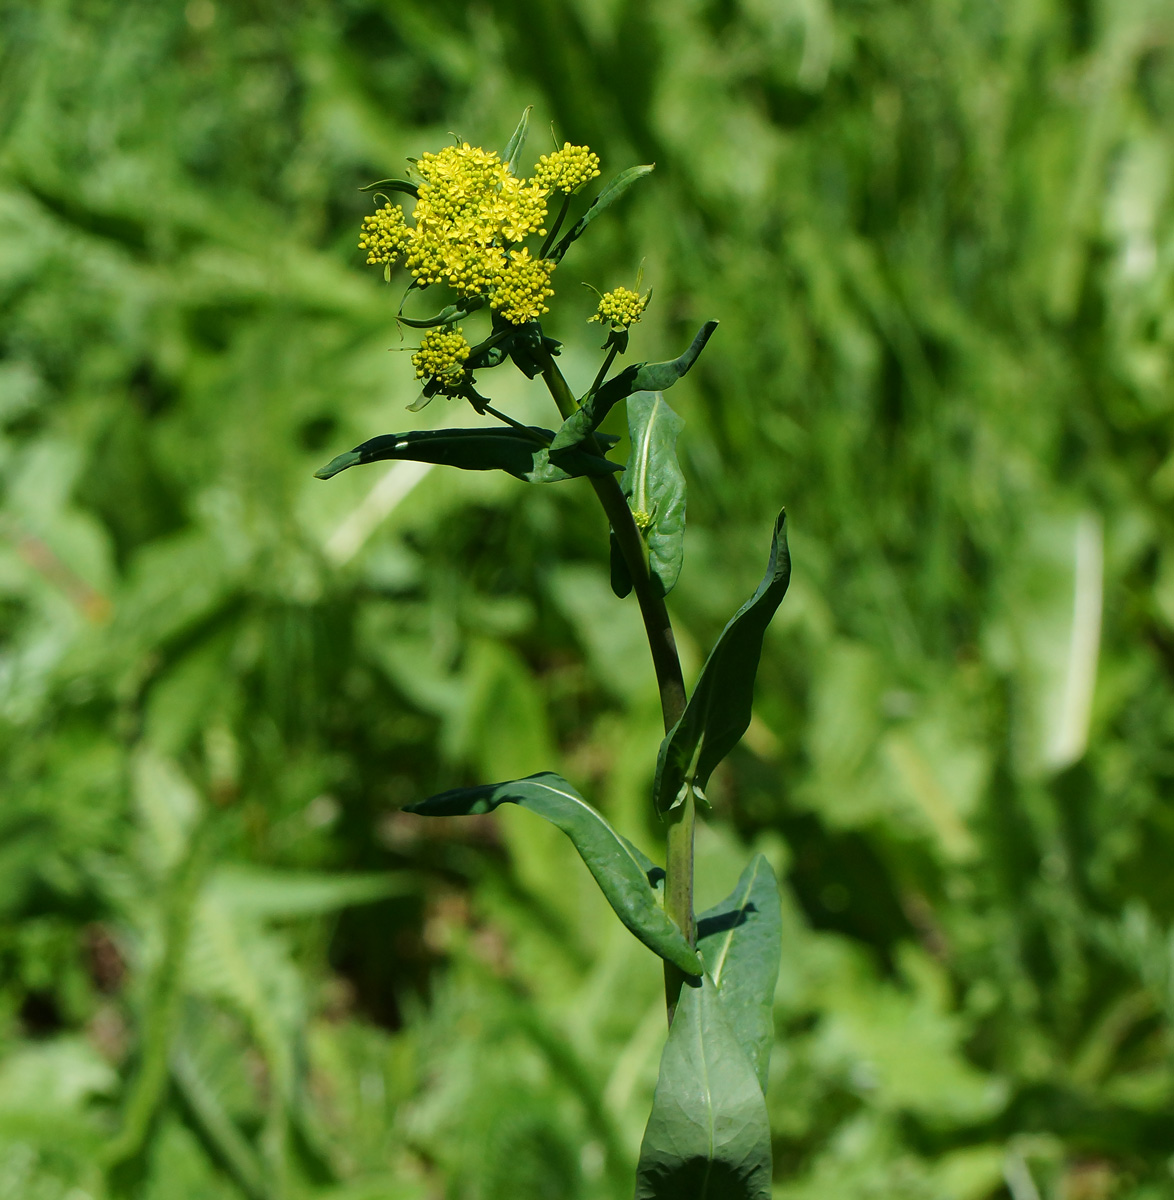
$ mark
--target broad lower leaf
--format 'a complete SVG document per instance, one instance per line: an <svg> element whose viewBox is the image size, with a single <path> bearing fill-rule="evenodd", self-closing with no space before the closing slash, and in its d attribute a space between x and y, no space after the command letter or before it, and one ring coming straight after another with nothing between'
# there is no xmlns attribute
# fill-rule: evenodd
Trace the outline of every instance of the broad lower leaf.
<svg viewBox="0 0 1174 1200"><path fill-rule="evenodd" d="M316 473L316 478L327 479L352 466L386 460L412 460L452 466L467 470L502 470L524 481L539 483L556 482L578 476L603 476L620 470L619 465L581 449L560 455L557 466L551 462L546 444L553 435L550 431L536 428L526 431L510 428L420 430L399 434L380 435L335 458Z"/></svg>
<svg viewBox="0 0 1174 1200"><path fill-rule="evenodd" d="M786 592L790 576L790 561L785 532L785 512L777 517L766 574L752 597L741 607L722 632L708 658L682 716L666 736L660 747L654 789L656 808L662 814L683 801L689 787L703 791L714 768L738 742L750 722L756 673L765 631Z"/></svg>
<svg viewBox="0 0 1174 1200"><path fill-rule="evenodd" d="M678 578L683 560L686 498L686 481L676 457L676 441L685 422L667 405L661 392L637 392L628 398L627 408L631 453L621 484L634 513L643 515L647 523L637 518L648 553L650 575L662 597L672 590Z"/></svg>
<svg viewBox="0 0 1174 1200"><path fill-rule="evenodd" d="M773 1000L781 953L781 923L779 890L772 868L761 853L748 864L730 896L698 917L698 950L717 989L726 1020L755 1069L760 1086L765 1093L770 1052L774 1041Z"/></svg>
<svg viewBox="0 0 1174 1200"><path fill-rule="evenodd" d="M392 192L398 192L418 198L419 193L417 185L411 181L395 178L389 178L363 186L359 190L363 192L374 192L382 190Z"/></svg>
<svg viewBox="0 0 1174 1200"><path fill-rule="evenodd" d="M517 174L517 167L526 138L532 105L528 105L524 111L518 125L502 153L501 159L512 173Z"/></svg>
<svg viewBox="0 0 1174 1200"><path fill-rule="evenodd" d="M408 807L404 811L431 816L452 816L491 812L504 803L515 803L548 820L567 834L622 923L645 945L693 977L701 973L701 962L679 929L660 906L654 880L664 874L625 840L561 776L546 772L519 780L445 792Z"/></svg>
<svg viewBox="0 0 1174 1200"><path fill-rule="evenodd" d="M615 404L639 391L664 391L688 372L699 356L719 322L709 320L698 332L687 350L676 359L664 362L635 364L626 368L585 399L582 406L565 420L552 444L552 453L578 445L599 426Z"/></svg>
<svg viewBox="0 0 1174 1200"><path fill-rule="evenodd" d="M726 1020L715 984L706 976L699 986L684 986L664 1050L651 1113L641 1146L635 1200L771 1200L771 1138L765 1100L752 1066Z"/></svg>
<svg viewBox="0 0 1174 1200"><path fill-rule="evenodd" d="M569 246L581 236L590 223L625 194L636 182L652 173L655 164L634 166L622 172L606 185L589 207L570 230L560 238L547 257L557 263L561 260Z"/></svg>

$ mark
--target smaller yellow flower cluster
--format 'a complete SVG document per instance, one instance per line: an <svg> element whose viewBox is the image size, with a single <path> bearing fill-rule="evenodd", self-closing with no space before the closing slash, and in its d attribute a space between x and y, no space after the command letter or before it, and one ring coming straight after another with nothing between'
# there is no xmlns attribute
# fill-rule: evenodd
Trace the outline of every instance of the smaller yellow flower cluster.
<svg viewBox="0 0 1174 1200"><path fill-rule="evenodd" d="M600 174L598 156L585 146L575 146L566 141L562 149L541 157L534 169L534 182L545 191L559 191L569 194L573 193L586 183Z"/></svg>
<svg viewBox="0 0 1174 1200"><path fill-rule="evenodd" d="M509 252L508 262L494 278L490 306L512 324L519 325L535 319L549 310L544 301L555 293L549 282L556 263L543 259L532 259L527 248Z"/></svg>
<svg viewBox="0 0 1174 1200"><path fill-rule="evenodd" d="M619 287L602 295L596 313L588 320L610 325L618 329L625 329L640 320L647 303L647 295L642 297L636 292L623 287Z"/></svg>
<svg viewBox="0 0 1174 1200"><path fill-rule="evenodd" d="M411 360L416 372L416 378L438 378L444 380L454 380L463 370L463 364L468 357L471 349L460 328L441 327L427 331L419 349L413 354Z"/></svg>
<svg viewBox="0 0 1174 1200"><path fill-rule="evenodd" d="M402 208L389 202L373 214L363 218L359 248L368 251L367 263L371 265L387 264L392 266L405 245L407 232Z"/></svg>

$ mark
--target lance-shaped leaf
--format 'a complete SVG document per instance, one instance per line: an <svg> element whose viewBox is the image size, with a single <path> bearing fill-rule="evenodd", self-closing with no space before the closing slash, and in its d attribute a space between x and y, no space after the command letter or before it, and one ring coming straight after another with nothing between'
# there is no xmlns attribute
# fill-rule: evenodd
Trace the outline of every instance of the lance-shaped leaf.
<svg viewBox="0 0 1174 1200"><path fill-rule="evenodd" d="M408 807L404 811L431 816L451 816L487 813L506 803L517 804L548 820L567 834L621 922L645 945L692 977L701 974L701 960L660 904L652 880L657 868L611 828L604 818L585 801L565 779L548 771L519 780L445 792Z"/></svg>
<svg viewBox="0 0 1174 1200"><path fill-rule="evenodd" d="M765 632L786 591L790 575L790 561L785 532L785 511L776 520L766 574L754 594L725 626L706 662L684 712L660 745L653 795L658 812L665 812L683 801L690 786L702 792L714 768L737 743L750 723L755 678Z"/></svg>
<svg viewBox="0 0 1174 1200"><path fill-rule="evenodd" d="M420 430L399 434L380 435L335 458L316 473L316 478L327 479L352 466L386 460L411 460L451 466L467 470L502 470L524 481L538 483L556 482L578 476L602 476L620 470L620 466L586 450L560 455L558 465L551 463L545 441L552 436L551 431L529 426L526 430L510 428Z"/></svg>
<svg viewBox="0 0 1174 1200"><path fill-rule="evenodd" d="M753 1068L727 1021L714 983L706 976L700 986L684 986L663 1053L652 1111L643 1139L638 1167L636 1200L771 1200L771 1140L765 1100Z"/></svg>
<svg viewBox="0 0 1174 1200"><path fill-rule="evenodd" d="M698 917L698 950L718 991L718 998L727 1021L755 1070L761 1089L765 1092L770 1052L774 1041L773 1000L780 962L782 933L778 885L769 863L760 853L748 864L730 896Z"/></svg>
<svg viewBox="0 0 1174 1200"><path fill-rule="evenodd" d="M561 260L569 246L581 236L590 223L625 194L636 182L652 173L655 164L632 166L609 181L589 207L570 230L560 238L547 257L557 263Z"/></svg>
<svg viewBox="0 0 1174 1200"><path fill-rule="evenodd" d="M686 481L676 457L676 441L685 422L667 405L661 392L638 392L629 397L627 404L628 424L632 450L621 484L641 528L641 534L648 551L650 576L661 596L667 595L677 581L683 560L686 498Z"/></svg>
<svg viewBox="0 0 1174 1200"><path fill-rule="evenodd" d="M519 123L501 155L502 160L511 172L516 174L516 170L526 138L532 105L528 105L525 109Z"/></svg>
<svg viewBox="0 0 1174 1200"><path fill-rule="evenodd" d="M595 429L599 426L615 404L638 391L665 391L686 374L698 358L719 322L709 320L701 328L686 351L676 359L658 363L642 363L629 366L585 399L583 405L565 420L553 442L552 449L556 453L579 444Z"/></svg>
<svg viewBox="0 0 1174 1200"><path fill-rule="evenodd" d="M417 185L411 181L395 178L391 178L378 181L360 188L362 192L386 191L403 193L418 199L419 192Z"/></svg>
<svg viewBox="0 0 1174 1200"><path fill-rule="evenodd" d="M473 297L460 304L449 305L430 318L411 318L397 313L396 322L416 329L426 329L454 323L465 318L482 307L484 303L483 297Z"/></svg>

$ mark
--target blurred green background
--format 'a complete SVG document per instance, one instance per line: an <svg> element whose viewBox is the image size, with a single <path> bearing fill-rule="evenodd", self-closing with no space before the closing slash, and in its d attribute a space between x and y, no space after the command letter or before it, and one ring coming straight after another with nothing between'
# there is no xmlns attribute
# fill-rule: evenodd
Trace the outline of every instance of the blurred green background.
<svg viewBox="0 0 1174 1200"><path fill-rule="evenodd" d="M587 289L631 285L641 260L656 297L632 344L635 359L675 356L706 317L723 323L698 366L673 394L691 500L685 572L670 602L688 673L760 576L776 508L789 508L795 580L767 639L751 733L714 781L715 816L699 836L700 905L728 891L750 846L767 852L785 880L785 937L770 1088L778 1200L1152 1200L1174 1196L1174 393L1174 12L1168 0L193 0L0 0L0 1199L619 1200L629 1189L665 1029L657 963L613 920L562 836L517 811L490 821L423 822L398 808L444 787L558 768L630 836L657 845L647 797L661 726L636 612L608 592L605 525L587 488L382 464L319 483L313 469L370 435L462 418L453 404L405 414L417 391L392 318L398 298L354 248L367 184L458 135L500 147L529 103L534 157L565 137L599 151L606 176L639 161L658 171L567 256L549 323L572 381L589 381L600 341ZM483 381L501 408L550 423L539 389L500 370Z"/></svg>

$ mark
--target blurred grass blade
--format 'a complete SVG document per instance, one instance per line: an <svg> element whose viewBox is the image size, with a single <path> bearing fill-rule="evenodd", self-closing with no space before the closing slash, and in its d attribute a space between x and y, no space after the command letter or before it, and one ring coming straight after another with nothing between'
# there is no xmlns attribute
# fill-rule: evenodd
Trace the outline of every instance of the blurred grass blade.
<svg viewBox="0 0 1174 1200"><path fill-rule="evenodd" d="M477 471L502 470L524 481L539 483L557 482L577 476L604 476L622 469L601 456L577 448L560 456L557 465L551 462L547 445L553 432L535 427L524 430L511 428L417 430L400 434L380 435L335 458L315 474L317 478L328 479L351 466L386 460L413 460Z"/></svg>
<svg viewBox="0 0 1174 1200"><path fill-rule="evenodd" d="M640 529L648 551L650 573L662 596L671 591L679 576L683 560L686 498L686 480L676 457L676 441L685 422L667 405L661 392L638 392L628 398L627 411L632 450L621 484L634 512L646 514L651 523Z"/></svg>
<svg viewBox="0 0 1174 1200"><path fill-rule="evenodd" d="M778 886L772 868L764 855L758 854L750 861L729 897L698 916L698 949L717 988L720 1005L730 1027L754 1067L761 1088L765 1094L770 1053L774 1039L773 1000L780 962L782 929Z"/></svg>
<svg viewBox="0 0 1174 1200"><path fill-rule="evenodd" d="M266 1183L264 1170L253 1148L225 1109L211 1084L201 1074L191 1055L181 1045L173 1051L171 1058L171 1077L182 1101L188 1108L205 1141L244 1194L252 1200L266 1200L270 1193Z"/></svg>
<svg viewBox="0 0 1174 1200"><path fill-rule="evenodd" d="M636 1200L769 1200L771 1193L771 1138L765 1100L754 1071L726 1019L713 982L707 975L698 986L684 986L662 1057L652 1112L645 1132L639 1159Z"/></svg>
<svg viewBox="0 0 1174 1200"><path fill-rule="evenodd" d="M693 977L701 972L701 962L676 925L661 908L649 878L650 860L637 852L561 776L546 772L519 780L450 791L406 807L405 811L428 816L460 816L491 812L504 803L514 803L546 819L567 834L622 923L645 945Z"/></svg>
<svg viewBox="0 0 1174 1200"><path fill-rule="evenodd" d="M636 182L652 173L655 164L634 166L622 172L608 183L576 223L557 243L548 257L554 261L559 262L571 244L581 236L590 223L625 194Z"/></svg>
<svg viewBox="0 0 1174 1200"><path fill-rule="evenodd" d="M776 520L767 571L757 590L724 628L705 664L684 713L661 744L653 790L657 811L664 813L683 801L687 785L703 791L714 768L735 746L750 723L755 678L765 631L787 589L790 576L790 561L785 532L785 512L781 512Z"/></svg>
<svg viewBox="0 0 1174 1200"><path fill-rule="evenodd" d="M599 426L615 404L639 391L665 391L687 373L696 361L719 322L710 320L702 326L685 352L675 359L664 362L633 364L604 384L584 401L583 406L565 420L551 446L552 452L559 452L578 445Z"/></svg>
<svg viewBox="0 0 1174 1200"><path fill-rule="evenodd" d="M226 865L216 871L209 883L210 890L219 901L236 914L261 919L279 919L327 914L349 906L367 903L413 892L419 885L418 877L405 872L349 874L270 869L258 866Z"/></svg>

